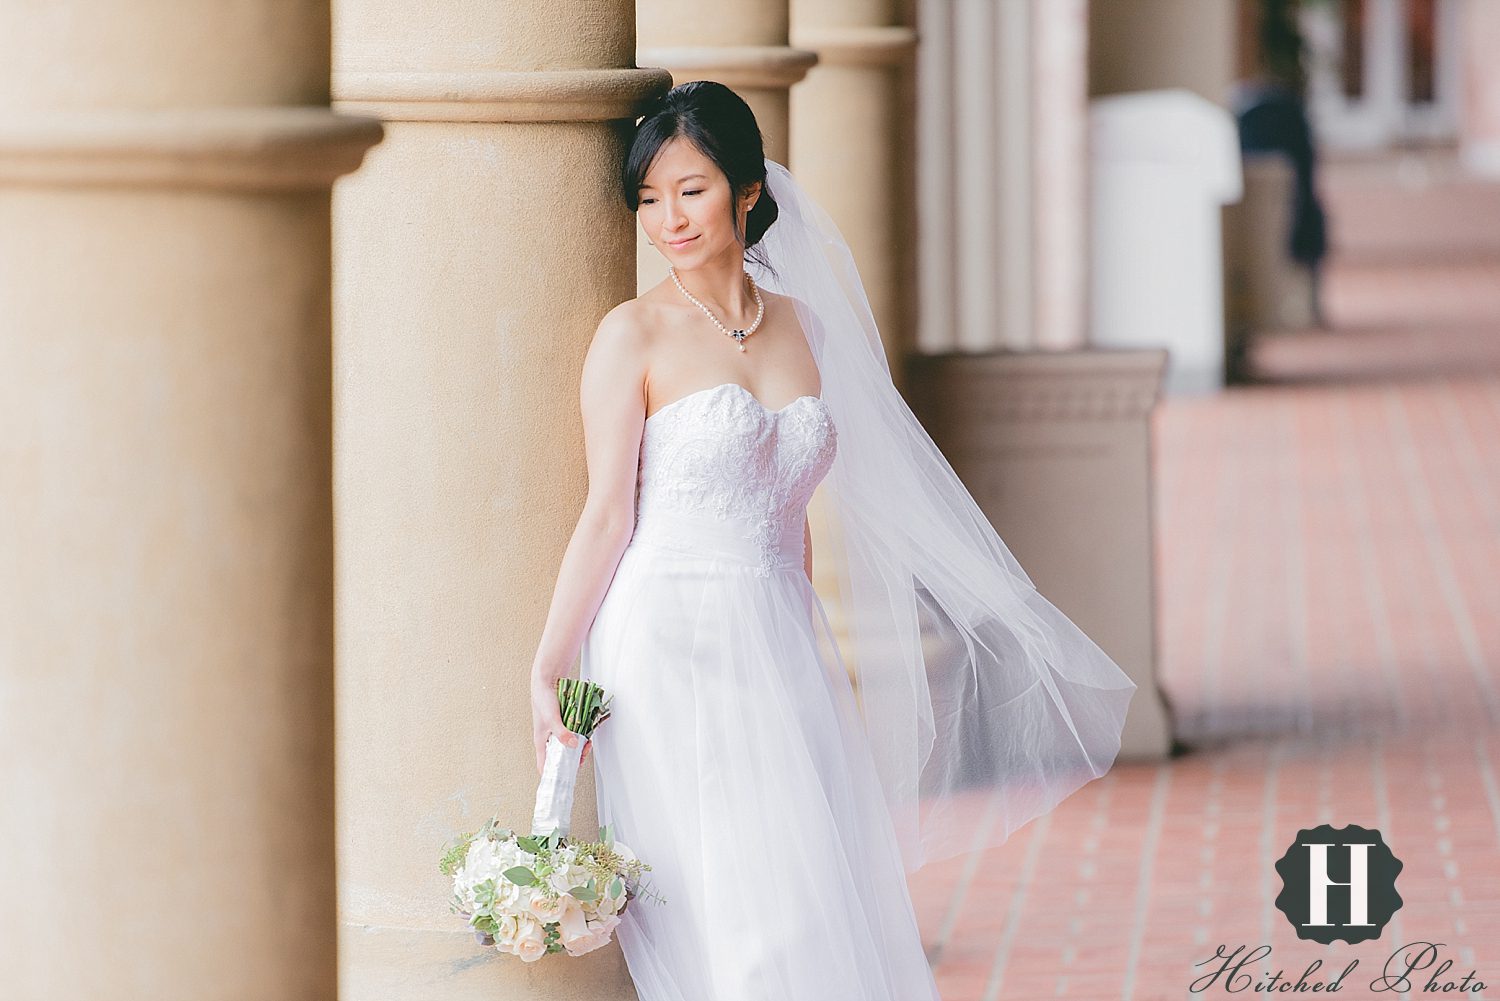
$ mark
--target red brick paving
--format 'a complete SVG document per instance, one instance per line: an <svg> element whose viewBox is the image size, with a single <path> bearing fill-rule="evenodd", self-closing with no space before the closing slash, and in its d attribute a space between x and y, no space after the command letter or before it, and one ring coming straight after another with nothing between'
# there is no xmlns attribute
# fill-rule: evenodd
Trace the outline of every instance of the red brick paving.
<svg viewBox="0 0 1500 1001"><path fill-rule="evenodd" d="M1230 996L1221 984L1191 993L1217 947L1272 948L1271 956L1245 966L1243 995L1277 968L1294 983L1310 963L1322 961L1308 981L1325 984L1357 958L1337 997L1500 997L1500 347L1500 190L1427 169L1437 185L1409 187L1410 164L1332 163L1323 186L1335 220L1350 219L1326 274L1325 299L1332 329L1265 338L1251 359L1263 382L1208 397L1168 399L1154 416L1162 674L1188 754L1159 765L1121 764L993 851L928 866L913 877L913 896L945 1001L1055 998L1138 1001ZM1301 828L1323 824L1377 827L1405 866L1396 883L1404 902L1378 940L1355 945L1302 942L1273 903L1282 886L1273 866ZM1416 972L1407 991L1370 989L1389 956L1413 940L1434 942L1454 984L1472 969L1489 988L1462 995L1421 990L1432 970ZM1457 254L1440 252L1454 220Z"/></svg>

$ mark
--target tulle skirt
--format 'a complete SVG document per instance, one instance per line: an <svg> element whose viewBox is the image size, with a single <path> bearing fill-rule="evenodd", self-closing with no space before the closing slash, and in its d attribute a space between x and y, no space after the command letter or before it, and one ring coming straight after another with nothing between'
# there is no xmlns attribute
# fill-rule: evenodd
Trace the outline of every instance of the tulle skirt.
<svg viewBox="0 0 1500 1001"><path fill-rule="evenodd" d="M939 997L920 938L897 842L858 709L821 602L802 569L800 524L771 562L720 523L709 522L656 533L639 531L625 551L582 649L581 676L601 684L612 697L611 714L595 734L592 752L600 821L653 867L645 882L662 901L643 896L632 901L615 932L641 1001L928 1001Z"/></svg>

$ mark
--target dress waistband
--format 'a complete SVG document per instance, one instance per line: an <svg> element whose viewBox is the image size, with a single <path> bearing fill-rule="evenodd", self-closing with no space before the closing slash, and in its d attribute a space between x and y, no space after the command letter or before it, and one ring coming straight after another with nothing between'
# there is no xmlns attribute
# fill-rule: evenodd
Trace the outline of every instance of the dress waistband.
<svg viewBox="0 0 1500 1001"><path fill-rule="evenodd" d="M638 518L631 541L690 556L721 559L753 566L764 576L777 569L802 571L804 562L803 518L785 518L779 522L768 517L758 522L732 517L723 518L680 511L647 511Z"/></svg>

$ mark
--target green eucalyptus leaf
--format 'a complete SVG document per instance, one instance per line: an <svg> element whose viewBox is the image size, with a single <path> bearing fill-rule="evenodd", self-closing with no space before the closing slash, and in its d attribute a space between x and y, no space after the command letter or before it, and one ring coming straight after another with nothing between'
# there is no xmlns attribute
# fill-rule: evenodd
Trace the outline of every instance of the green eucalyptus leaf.
<svg viewBox="0 0 1500 1001"><path fill-rule="evenodd" d="M525 866L515 866L504 871L503 875L513 883L520 886L527 886L536 884L536 874L529 868Z"/></svg>

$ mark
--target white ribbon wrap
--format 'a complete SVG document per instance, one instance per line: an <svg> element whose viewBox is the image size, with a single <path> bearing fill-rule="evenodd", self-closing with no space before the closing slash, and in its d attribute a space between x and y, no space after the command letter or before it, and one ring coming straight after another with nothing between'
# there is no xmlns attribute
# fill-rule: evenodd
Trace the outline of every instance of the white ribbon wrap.
<svg viewBox="0 0 1500 1001"><path fill-rule="evenodd" d="M531 834L546 835L555 831L565 838L569 832L578 770L585 740L579 735L576 746L568 747L555 735L549 735L543 773L537 789Z"/></svg>

